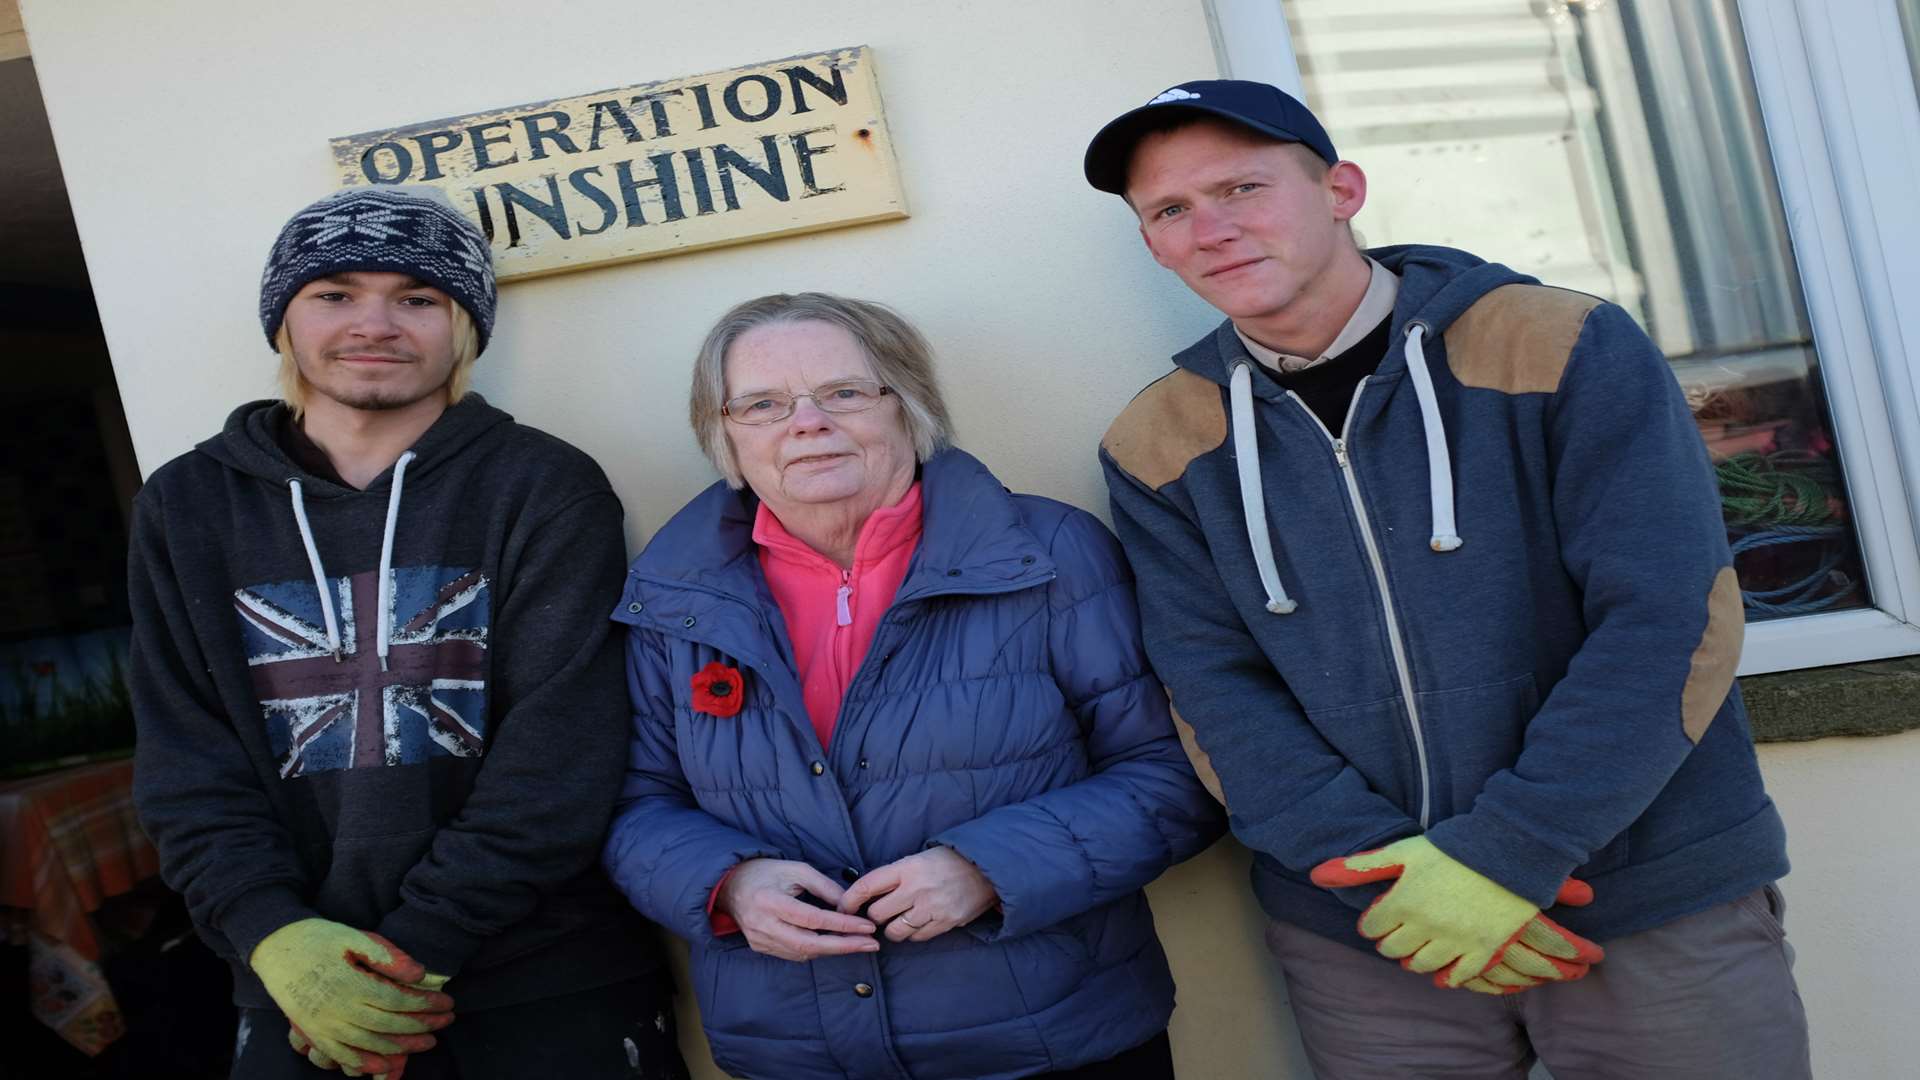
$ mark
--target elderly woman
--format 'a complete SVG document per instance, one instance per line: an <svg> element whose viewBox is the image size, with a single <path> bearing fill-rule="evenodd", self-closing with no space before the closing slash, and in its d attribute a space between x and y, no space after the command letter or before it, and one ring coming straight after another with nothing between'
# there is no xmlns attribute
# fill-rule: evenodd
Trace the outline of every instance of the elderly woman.
<svg viewBox="0 0 1920 1080"><path fill-rule="evenodd" d="M813 293L762 297L734 308L710 332L695 364L690 419L722 479L673 517L634 564L616 619L630 625L628 664L634 714L628 778L604 856L609 873L639 909L691 942L695 987L716 1061L734 1075L789 1080L833 1078L1171 1077L1166 1029L1175 990L1141 887L1219 835L1219 812L1190 769L1141 646L1130 577L1116 542L1094 517L1049 499L1010 494L978 460L946 446L948 422L923 338L895 313L877 304Z"/></svg>

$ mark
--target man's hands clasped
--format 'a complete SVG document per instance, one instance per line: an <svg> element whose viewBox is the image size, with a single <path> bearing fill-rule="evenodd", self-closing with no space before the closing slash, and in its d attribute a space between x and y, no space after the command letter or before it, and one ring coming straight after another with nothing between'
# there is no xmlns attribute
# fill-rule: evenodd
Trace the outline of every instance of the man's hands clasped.
<svg viewBox="0 0 1920 1080"><path fill-rule="evenodd" d="M453 1022L452 999L440 990L446 982L383 937L324 919L309 918L286 925L263 939L250 957L250 966L290 1022L289 1045L321 1068L340 1067L352 1075L383 1075L396 1080L404 1069L406 1055L427 1050L436 1044L432 1033Z"/></svg>
<svg viewBox="0 0 1920 1080"><path fill-rule="evenodd" d="M1433 975L1436 986L1496 994L1514 993L1552 981L1571 981L1582 977L1605 956L1601 947L1565 929L1524 899L1445 854L1423 837L1411 837L1379 849L1328 860L1312 870L1311 880L1324 887L1345 887L1392 880L1396 883L1361 915L1359 929L1384 955L1398 960L1410 971ZM1561 888L1555 902L1571 907L1591 903L1592 889L1570 878Z"/></svg>

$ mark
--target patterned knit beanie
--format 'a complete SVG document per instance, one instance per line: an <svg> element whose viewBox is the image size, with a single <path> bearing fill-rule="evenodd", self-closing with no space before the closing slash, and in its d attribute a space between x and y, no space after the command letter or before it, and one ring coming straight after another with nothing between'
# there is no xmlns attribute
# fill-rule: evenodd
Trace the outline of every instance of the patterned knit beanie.
<svg viewBox="0 0 1920 1080"><path fill-rule="evenodd" d="M463 307L475 323L480 351L485 349L494 323L497 293L488 240L476 226L454 208L440 189L417 185L350 187L325 196L297 213L284 226L270 252L261 281L260 316L269 344L273 343L291 298L308 282L332 274L357 271L387 271L407 274L444 292Z"/></svg>

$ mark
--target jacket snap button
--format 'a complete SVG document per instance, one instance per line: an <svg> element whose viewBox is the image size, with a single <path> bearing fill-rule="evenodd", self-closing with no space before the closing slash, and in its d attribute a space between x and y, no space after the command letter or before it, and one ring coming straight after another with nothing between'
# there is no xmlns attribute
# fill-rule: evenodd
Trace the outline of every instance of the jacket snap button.
<svg viewBox="0 0 1920 1080"><path fill-rule="evenodd" d="M815 776L820 776L824 774L825 768L823 763L816 760L810 766L811 773Z"/></svg>
<svg viewBox="0 0 1920 1080"><path fill-rule="evenodd" d="M859 759L857 764L859 768L864 769L868 768L869 764L866 758Z"/></svg>
<svg viewBox="0 0 1920 1080"><path fill-rule="evenodd" d="M696 624L696 618L689 616L684 619L683 624L687 628L693 628Z"/></svg>
<svg viewBox="0 0 1920 1080"><path fill-rule="evenodd" d="M1030 555L1027 555L1022 558L1023 565L1032 565L1036 560L1034 556Z"/></svg>
<svg viewBox="0 0 1920 1080"><path fill-rule="evenodd" d="M872 986L866 982L856 983L853 989L856 996L863 998L867 998L871 997L874 991Z"/></svg>
<svg viewBox="0 0 1920 1080"><path fill-rule="evenodd" d="M845 866L840 869L839 873L844 882L850 884L858 880L860 875L856 868L849 866Z"/></svg>
<svg viewBox="0 0 1920 1080"><path fill-rule="evenodd" d="M633 602L628 605L627 609L630 613L639 614L643 609L643 605L638 602Z"/></svg>
<svg viewBox="0 0 1920 1080"><path fill-rule="evenodd" d="M959 569L951 569L947 571L946 577L955 577L960 576L961 572Z"/></svg>

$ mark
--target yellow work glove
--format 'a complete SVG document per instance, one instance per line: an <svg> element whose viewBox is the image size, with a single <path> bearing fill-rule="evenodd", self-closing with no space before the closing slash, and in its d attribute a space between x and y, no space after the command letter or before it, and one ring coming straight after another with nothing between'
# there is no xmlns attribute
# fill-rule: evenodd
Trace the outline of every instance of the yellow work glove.
<svg viewBox="0 0 1920 1080"><path fill-rule="evenodd" d="M351 1065L344 1065L334 1061L318 1050L296 1025L289 1025L289 1042L295 1052L308 1058L311 1064L323 1069L340 1071L347 1077L356 1077L370 1076L370 1080L402 1080L408 1059L405 1055L387 1055L387 1060L392 1061L392 1071L385 1073L367 1074ZM440 991L449 980L448 976L427 973L420 981L406 985L423 990Z"/></svg>
<svg viewBox="0 0 1920 1080"><path fill-rule="evenodd" d="M1346 887L1390 880L1396 882L1360 916L1359 931L1385 956L1399 960L1410 971L1435 974L1435 984L1444 988L1470 987L1487 993L1511 993L1555 974L1561 980L1580 977L1590 965L1604 957L1602 949L1545 918L1534 905L1440 851L1424 837L1411 837L1373 851L1328 860L1313 869L1310 879L1325 888ZM1571 886L1591 897L1591 891L1576 881Z"/></svg>
<svg viewBox="0 0 1920 1080"><path fill-rule="evenodd" d="M314 1046L297 1025L289 1024L288 1041L291 1048L297 1055L307 1058L315 1067L330 1071L339 1071L349 1077L364 1077L369 1075L352 1066L343 1066L327 1056ZM407 1058L403 1055L389 1055L389 1059L398 1061L392 1072L372 1074L371 1080L400 1080Z"/></svg>
<svg viewBox="0 0 1920 1080"><path fill-rule="evenodd" d="M1600 948L1571 933L1543 914L1529 921L1515 940L1508 945L1500 960L1481 974L1461 984L1461 988L1477 992L1502 995L1515 993L1548 982L1569 982L1585 976L1593 963L1603 958ZM1570 879L1560 893L1560 903L1576 906L1591 901L1591 890L1586 890L1586 900L1570 901L1566 899L1569 887L1583 885ZM1436 975L1436 985L1446 987L1442 976Z"/></svg>
<svg viewBox="0 0 1920 1080"><path fill-rule="evenodd" d="M430 977L423 966L382 937L324 919L310 918L284 926L261 941L250 958L250 966L306 1044L310 1061L315 1052L334 1063L366 1075L393 1074L404 1067L404 1055L430 1049L436 1042L430 1033L453 1021L451 997L421 984ZM298 1052L301 1044L290 1032L290 1042Z"/></svg>
<svg viewBox="0 0 1920 1080"><path fill-rule="evenodd" d="M388 1059L393 1061L392 1072L367 1074L354 1067L339 1064L319 1051L296 1025L290 1025L288 1036L289 1044L295 1053L308 1059L311 1064L328 1071L339 1071L347 1077L368 1077L372 1080L402 1080L408 1060L406 1055L388 1055Z"/></svg>

